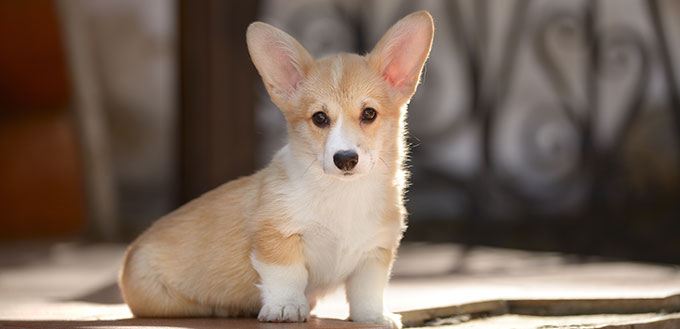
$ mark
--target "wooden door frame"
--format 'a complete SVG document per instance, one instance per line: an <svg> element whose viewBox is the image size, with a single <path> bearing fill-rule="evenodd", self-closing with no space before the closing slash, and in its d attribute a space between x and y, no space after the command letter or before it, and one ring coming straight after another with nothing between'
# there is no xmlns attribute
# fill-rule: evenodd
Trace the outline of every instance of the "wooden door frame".
<svg viewBox="0 0 680 329"><path fill-rule="evenodd" d="M254 114L257 73L250 61L245 36L247 26L256 19L259 1L181 0L179 4L180 30L179 56L180 74L180 112L179 116L180 174L179 202L185 202L227 181L250 173L254 170L256 155L256 139Z"/></svg>

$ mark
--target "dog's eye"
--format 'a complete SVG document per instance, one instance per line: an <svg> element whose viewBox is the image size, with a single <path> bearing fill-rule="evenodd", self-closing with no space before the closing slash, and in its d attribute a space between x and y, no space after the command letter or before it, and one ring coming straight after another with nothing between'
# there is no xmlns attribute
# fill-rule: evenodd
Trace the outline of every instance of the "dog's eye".
<svg viewBox="0 0 680 329"><path fill-rule="evenodd" d="M368 107L363 110L361 120L363 121L361 122L369 123L373 121L374 121L377 116L377 112L374 108Z"/></svg>
<svg viewBox="0 0 680 329"><path fill-rule="evenodd" d="M329 120L327 116L324 112L318 111L320 112L315 112L312 116L312 120L316 126L320 127L325 127L329 125Z"/></svg>

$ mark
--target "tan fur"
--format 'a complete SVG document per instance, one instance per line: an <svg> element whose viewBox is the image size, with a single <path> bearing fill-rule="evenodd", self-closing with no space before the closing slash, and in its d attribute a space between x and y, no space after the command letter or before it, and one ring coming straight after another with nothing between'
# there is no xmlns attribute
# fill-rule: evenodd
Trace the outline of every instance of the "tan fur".
<svg viewBox="0 0 680 329"><path fill-rule="evenodd" d="M248 215L248 209L252 209L258 193L257 186L252 184L260 174L228 183L187 204L158 221L132 244L128 250L120 282L124 298L136 316L161 316L254 315L259 309L260 303L255 285L259 275L251 268L249 260L252 241L245 222ZM141 263L136 266L129 266L136 261Z"/></svg>
<svg viewBox="0 0 680 329"><path fill-rule="evenodd" d="M334 202L333 196L320 200L289 201L298 178L292 177L294 171L308 179L323 193L328 185L346 195L336 197L353 197L356 191L335 182L337 178L325 177L318 163L317 154L323 154L330 130L316 127L310 118L317 110L326 112L331 121L341 120L348 134L356 137L360 146L372 150L379 150L371 175L380 175L369 191L380 191L373 209L380 209L374 224L375 233L371 232L367 241L378 245L362 252L368 262L377 261L387 277L402 234L406 212L402 200L406 182L406 171L402 168L406 150L404 139L406 104L415 91L422 66L417 67L417 76L404 77L395 85L382 75L388 66L381 57L389 53L384 42L379 43L370 55L339 54L314 61L298 43L283 32L254 23L249 30L262 30L247 37L253 59L269 55L251 44L279 38L287 41L291 49L284 50L301 54L292 67L304 78L304 84L280 84L281 73L273 72L270 67L279 57L269 62L254 61L272 98L286 116L289 138L287 152L278 152L269 166L254 174L225 184L188 203L157 221L128 248L119 280L124 299L136 316L255 316L263 305L258 286L260 278L251 260L273 265L309 264L309 257L304 248L307 237L300 233L299 222L293 221L297 210L308 207L323 209L317 202ZM430 23L430 30L423 40L428 52L432 39L431 17L422 11L409 17ZM369 124L361 122L362 111L368 106L378 110L378 119ZM306 161L302 167L291 169L290 154ZM310 272L309 282L323 282L323 276ZM316 292L310 292L309 303L314 306ZM275 47L287 47L276 42ZM324 233L323 227L315 230Z"/></svg>
<svg viewBox="0 0 680 329"><path fill-rule="evenodd" d="M280 265L304 264L304 257L301 242L301 238L299 234L285 235L278 229L276 222L269 220L265 220L258 228L254 235L254 249L256 257L261 261L268 263Z"/></svg>

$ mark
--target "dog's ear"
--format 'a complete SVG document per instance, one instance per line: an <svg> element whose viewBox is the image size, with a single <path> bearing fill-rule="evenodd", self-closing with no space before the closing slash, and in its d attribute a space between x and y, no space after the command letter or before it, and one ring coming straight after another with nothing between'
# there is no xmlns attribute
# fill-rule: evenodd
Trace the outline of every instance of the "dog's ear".
<svg viewBox="0 0 680 329"><path fill-rule="evenodd" d="M404 17L389 29L371 52L368 57L371 64L392 87L398 99L405 102L415 93L422 69L431 49L434 30L432 16L426 11L419 11Z"/></svg>
<svg viewBox="0 0 680 329"><path fill-rule="evenodd" d="M280 107L284 106L298 90L308 69L313 65L314 61L311 55L290 35L268 24L260 22L255 22L248 27L246 35L247 43L251 58L259 73L273 101Z"/></svg>

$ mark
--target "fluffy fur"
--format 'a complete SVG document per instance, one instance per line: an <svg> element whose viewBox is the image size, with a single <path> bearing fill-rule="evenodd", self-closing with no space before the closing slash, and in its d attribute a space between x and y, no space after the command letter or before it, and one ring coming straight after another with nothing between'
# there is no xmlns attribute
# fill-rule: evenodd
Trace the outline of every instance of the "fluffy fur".
<svg viewBox="0 0 680 329"><path fill-rule="evenodd" d="M406 150L404 142L406 105L416 89L422 68L430 50L433 33L432 18L427 12L416 12L397 22L368 55L338 54L315 61L299 43L287 34L267 24L257 22L248 27L247 40L251 57L273 101L283 112L288 124L289 143L275 155L269 166L254 174L225 184L190 202L157 221L129 247L120 276L120 286L125 300L134 314L141 317L199 316L257 316L262 321L306 321L318 298L344 283L346 288L351 320L400 327L399 319L383 309L383 292L404 227L405 213L402 200L406 179L403 163ZM358 163L350 170L344 170L333 163L334 153L350 150L358 154ZM323 112L329 121L327 126L315 125L312 119L315 112ZM361 120L366 108L375 108L377 115L374 121Z"/></svg>

